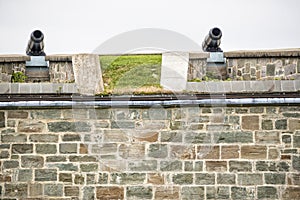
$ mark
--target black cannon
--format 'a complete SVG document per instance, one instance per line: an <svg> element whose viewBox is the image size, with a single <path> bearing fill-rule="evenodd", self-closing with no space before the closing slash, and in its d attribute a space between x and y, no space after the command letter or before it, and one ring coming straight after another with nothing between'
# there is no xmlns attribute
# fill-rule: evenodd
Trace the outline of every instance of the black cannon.
<svg viewBox="0 0 300 200"><path fill-rule="evenodd" d="M222 52L222 49L219 47L221 42L222 33L220 29L216 27L210 30L208 35L206 36L204 42L203 40L202 47L203 51L208 52Z"/></svg>
<svg viewBox="0 0 300 200"><path fill-rule="evenodd" d="M36 30L32 32L30 36L30 41L29 39L28 45L26 50L26 54L29 56L46 56L45 52L44 51L44 45L43 41L44 37L43 33L40 30Z"/></svg>

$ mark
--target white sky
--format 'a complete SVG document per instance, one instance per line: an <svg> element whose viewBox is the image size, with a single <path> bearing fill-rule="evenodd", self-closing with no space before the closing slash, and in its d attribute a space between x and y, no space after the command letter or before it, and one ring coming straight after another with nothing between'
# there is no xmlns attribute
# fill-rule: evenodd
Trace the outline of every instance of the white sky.
<svg viewBox="0 0 300 200"><path fill-rule="evenodd" d="M210 28L217 26L222 30L223 34L221 48L225 51L259 49L300 48L300 0L294 0L180 0L104 0L0 0L0 54L24 54L30 33L35 29L39 29L45 34L45 50L46 54L91 52L98 46L113 37L124 32L144 28L155 28L166 29L180 33L191 39L200 45Z"/></svg>

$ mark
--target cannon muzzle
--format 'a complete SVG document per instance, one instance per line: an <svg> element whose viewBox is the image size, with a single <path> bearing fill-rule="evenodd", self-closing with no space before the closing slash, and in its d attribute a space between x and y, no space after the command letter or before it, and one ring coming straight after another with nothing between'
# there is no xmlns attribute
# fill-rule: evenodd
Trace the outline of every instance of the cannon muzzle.
<svg viewBox="0 0 300 200"><path fill-rule="evenodd" d="M31 33L30 37L26 51L26 54L29 56L44 56L46 55L44 51L44 45L43 41L44 37L43 33L39 30L36 30Z"/></svg>
<svg viewBox="0 0 300 200"><path fill-rule="evenodd" d="M203 51L208 52L222 52L222 49L219 47L221 42L222 33L220 29L216 27L210 30L208 35L206 36L204 42L203 40L202 47Z"/></svg>

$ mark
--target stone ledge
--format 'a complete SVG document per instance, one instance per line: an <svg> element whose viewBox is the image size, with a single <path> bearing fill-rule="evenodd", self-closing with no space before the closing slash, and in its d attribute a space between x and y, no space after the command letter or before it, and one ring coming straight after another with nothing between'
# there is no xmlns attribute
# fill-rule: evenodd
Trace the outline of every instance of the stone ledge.
<svg viewBox="0 0 300 200"><path fill-rule="evenodd" d="M299 57L300 55L300 49L298 48L294 49L287 49L269 50L259 50L245 51L241 51L243 50L238 51L224 52L224 56L227 58L251 58L270 57Z"/></svg>
<svg viewBox="0 0 300 200"><path fill-rule="evenodd" d="M43 94L52 93L50 94L56 93L60 94L69 93L77 93L76 84L74 83L0 83L0 94Z"/></svg>
<svg viewBox="0 0 300 200"><path fill-rule="evenodd" d="M45 57L45 60L48 61L59 61L57 62L67 61L71 62L72 60L72 56L74 55L70 54L59 54L57 55L49 55Z"/></svg>
<svg viewBox="0 0 300 200"><path fill-rule="evenodd" d="M209 82L188 82L187 85L187 89L185 89L189 92L210 93L259 93L282 92L293 92L300 91L300 80L268 80L264 81L231 81Z"/></svg>
<svg viewBox="0 0 300 200"><path fill-rule="evenodd" d="M4 63L15 62L21 62L30 61L30 57L25 55L17 54L12 54L8 55L0 55L0 62Z"/></svg>

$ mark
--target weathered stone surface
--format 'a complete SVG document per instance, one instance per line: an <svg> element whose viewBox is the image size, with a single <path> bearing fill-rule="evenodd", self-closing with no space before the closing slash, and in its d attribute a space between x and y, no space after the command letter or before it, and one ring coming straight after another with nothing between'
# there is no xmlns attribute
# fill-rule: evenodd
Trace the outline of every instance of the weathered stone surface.
<svg viewBox="0 0 300 200"><path fill-rule="evenodd" d="M3 164L3 168L6 169L18 168L19 166L19 162L17 161L10 160L12 161L7 160L9 161L4 161Z"/></svg>
<svg viewBox="0 0 300 200"><path fill-rule="evenodd" d="M45 129L45 125L44 123L40 121L35 121L31 120L29 121L19 121L18 127L18 131L21 132L33 133L34 132L41 132Z"/></svg>
<svg viewBox="0 0 300 200"><path fill-rule="evenodd" d="M238 184L243 185L262 185L263 183L263 175L261 174L238 174Z"/></svg>
<svg viewBox="0 0 300 200"><path fill-rule="evenodd" d="M139 161L130 161L128 162L128 166L131 171L153 171L157 170L157 161L155 160L141 160Z"/></svg>
<svg viewBox="0 0 300 200"><path fill-rule="evenodd" d="M184 171L196 171L198 172L203 171L203 161L194 161L196 162L190 161L185 161L184 164Z"/></svg>
<svg viewBox="0 0 300 200"><path fill-rule="evenodd" d="M5 126L5 113L4 112L0 112L0 128L6 127Z"/></svg>
<svg viewBox="0 0 300 200"><path fill-rule="evenodd" d="M260 199L276 199L278 198L277 189L274 187L266 186L262 186L257 188L257 198Z"/></svg>
<svg viewBox="0 0 300 200"><path fill-rule="evenodd" d="M149 157L156 158L163 158L167 157L168 153L168 148L166 144L152 144L149 146L148 155Z"/></svg>
<svg viewBox="0 0 300 200"><path fill-rule="evenodd" d="M59 122L49 122L48 124L48 128L50 132L87 132L91 131L91 126L86 122L74 122L63 121Z"/></svg>
<svg viewBox="0 0 300 200"><path fill-rule="evenodd" d="M124 158L125 159L141 159L145 158L145 145L143 144L134 143L130 145L121 144L119 148L119 153L120 157Z"/></svg>
<svg viewBox="0 0 300 200"><path fill-rule="evenodd" d="M127 142L129 141L129 137L127 136L126 132L125 132L122 130L104 130L103 139L103 141L108 143L113 142Z"/></svg>
<svg viewBox="0 0 300 200"><path fill-rule="evenodd" d="M239 153L240 149L239 146L235 145L231 146L232 145L228 146L222 146L221 149L221 158L224 159L238 159L239 157Z"/></svg>
<svg viewBox="0 0 300 200"><path fill-rule="evenodd" d="M60 172L61 171L78 171L78 166L73 164L74 163L54 163L56 164L47 165L52 168L53 167L58 168Z"/></svg>
<svg viewBox="0 0 300 200"><path fill-rule="evenodd" d="M249 130L258 130L259 128L259 116L242 116L242 129Z"/></svg>
<svg viewBox="0 0 300 200"><path fill-rule="evenodd" d="M165 175L160 173L148 173L148 176L147 183L155 185L163 185L165 182Z"/></svg>
<svg viewBox="0 0 300 200"><path fill-rule="evenodd" d="M217 176L217 184L228 185L232 185L236 184L236 175L234 174L218 173Z"/></svg>
<svg viewBox="0 0 300 200"><path fill-rule="evenodd" d="M47 156L46 158L46 162L51 162L49 163L54 162L66 162L66 157L62 156Z"/></svg>
<svg viewBox="0 0 300 200"><path fill-rule="evenodd" d="M182 189L181 198L185 200L196 199L204 199L204 187L194 186L190 186L192 187L183 187Z"/></svg>
<svg viewBox="0 0 300 200"><path fill-rule="evenodd" d="M77 153L77 148L78 150L77 144L71 143L61 143L63 144L59 144L59 152L63 154L73 154Z"/></svg>
<svg viewBox="0 0 300 200"><path fill-rule="evenodd" d="M182 163L183 162L179 161L174 160L176 161L171 160L173 161L161 161L160 164L160 170L163 171L181 171L182 169Z"/></svg>
<svg viewBox="0 0 300 200"><path fill-rule="evenodd" d="M272 130L273 128L273 121L271 120L262 120L262 129L265 130Z"/></svg>
<svg viewBox="0 0 300 200"><path fill-rule="evenodd" d="M195 178L195 183L199 185L214 185L215 183L215 174L203 173L197 173L195 176L196 180Z"/></svg>
<svg viewBox="0 0 300 200"><path fill-rule="evenodd" d="M170 131L166 132L161 132L161 142L182 142L182 132L176 131Z"/></svg>
<svg viewBox="0 0 300 200"><path fill-rule="evenodd" d="M55 169L36 169L35 172L35 181L57 181L57 170Z"/></svg>
<svg viewBox="0 0 300 200"><path fill-rule="evenodd" d="M91 163L87 164L80 164L80 168L82 172L93 172L98 171L98 164L96 163Z"/></svg>
<svg viewBox="0 0 300 200"><path fill-rule="evenodd" d="M153 191L152 187L136 186L129 186L131 187L127 187L126 191L126 195L128 199L152 199L153 195Z"/></svg>
<svg viewBox="0 0 300 200"><path fill-rule="evenodd" d="M299 198L300 192L300 187L298 186L296 187L287 187L284 191L282 197L283 200L291 200L294 199L292 200L296 199L295 200Z"/></svg>
<svg viewBox="0 0 300 200"><path fill-rule="evenodd" d="M62 197L63 195L63 185L61 184L45 184L44 187L44 194L47 196Z"/></svg>
<svg viewBox="0 0 300 200"><path fill-rule="evenodd" d="M63 134L62 141L81 141L81 139L80 135L76 134L65 134L64 136Z"/></svg>
<svg viewBox="0 0 300 200"><path fill-rule="evenodd" d="M18 172L18 181L23 182L28 182L32 181L33 177L33 173L31 169L19 169Z"/></svg>
<svg viewBox="0 0 300 200"><path fill-rule="evenodd" d="M55 109L50 109L46 110L35 110L31 112L31 118L34 119L56 119L56 120L61 118L61 110Z"/></svg>
<svg viewBox="0 0 300 200"><path fill-rule="evenodd" d="M133 129L135 128L135 124L134 121L112 121L111 124L111 128L114 129Z"/></svg>
<svg viewBox="0 0 300 200"><path fill-rule="evenodd" d="M24 154L33 153L33 144L13 144L12 147L12 153L19 154Z"/></svg>
<svg viewBox="0 0 300 200"><path fill-rule="evenodd" d="M275 123L275 128L280 130L284 130L287 129L287 120L286 119L282 119L280 120L276 120Z"/></svg>
<svg viewBox="0 0 300 200"><path fill-rule="evenodd" d="M275 131L270 132L262 131L263 132L257 131L259 132L255 132L255 140L257 144L276 144L280 143L280 136L279 132L275 132Z"/></svg>
<svg viewBox="0 0 300 200"><path fill-rule="evenodd" d="M170 145L170 149L171 155L169 156L173 159L179 159L183 160L188 159L195 159L196 155L195 148L196 150L195 146L191 145L172 145L171 147Z"/></svg>
<svg viewBox="0 0 300 200"><path fill-rule="evenodd" d="M24 119L28 118L28 112L20 110L11 110L6 114L8 114L7 117L10 118Z"/></svg>
<svg viewBox="0 0 300 200"><path fill-rule="evenodd" d="M198 146L197 151L197 158L200 159L219 159L220 155L220 148L219 146L215 146L201 145L202 146Z"/></svg>
<svg viewBox="0 0 300 200"><path fill-rule="evenodd" d="M281 185L285 184L286 175L283 173L266 173L265 175L264 173L265 179L265 183L268 184L281 184Z"/></svg>
<svg viewBox="0 0 300 200"><path fill-rule="evenodd" d="M184 142L186 143L201 144L210 143L211 140L210 135L210 134L205 133L189 132L185 132L184 137Z"/></svg>
<svg viewBox="0 0 300 200"><path fill-rule="evenodd" d="M32 184L28 184L29 190L29 196L30 196L34 197L43 195L43 185L39 183L30 183Z"/></svg>
<svg viewBox="0 0 300 200"><path fill-rule="evenodd" d="M27 135L23 134L16 134L18 135L12 134L2 134L1 137L1 142L6 143L19 143L26 142L27 140Z"/></svg>
<svg viewBox="0 0 300 200"><path fill-rule="evenodd" d="M189 174L185 173L186 174L174 174L172 178L173 183L176 184L183 185L192 184L193 182L193 174Z"/></svg>
<svg viewBox="0 0 300 200"><path fill-rule="evenodd" d="M252 166L251 162L247 161L229 161L229 171L232 172L251 172L252 170Z"/></svg>
<svg viewBox="0 0 300 200"><path fill-rule="evenodd" d="M255 146L249 145L251 146L242 146L241 149L241 158L250 159L266 159L267 154L267 150L266 146Z"/></svg>
<svg viewBox="0 0 300 200"><path fill-rule="evenodd" d="M10 155L8 151L1 151L0 154L0 159L4 159L9 158Z"/></svg>
<svg viewBox="0 0 300 200"><path fill-rule="evenodd" d="M28 196L28 185L26 184L5 184L5 189L4 187L5 191L4 192L5 196L13 198L11 197L19 197L24 198Z"/></svg>
<svg viewBox="0 0 300 200"><path fill-rule="evenodd" d="M290 167L290 165L286 162L280 162L276 163L278 162L264 161L259 161L257 162L256 163L256 170L261 171L276 171L274 172L283 171L289 171Z"/></svg>
<svg viewBox="0 0 300 200"><path fill-rule="evenodd" d="M85 182L85 177L83 175L79 174L75 174L74 181L75 184L83 185Z"/></svg>
<svg viewBox="0 0 300 200"><path fill-rule="evenodd" d="M174 187L170 186L168 187L164 186L162 187L157 187L155 190L155 197L153 197L157 200L176 199L179 199L179 187L175 187L174 185Z"/></svg>
<svg viewBox="0 0 300 200"><path fill-rule="evenodd" d="M146 174L144 173L112 173L110 182L113 184L119 184L123 185L128 184L141 184L145 181L146 177Z"/></svg>
<svg viewBox="0 0 300 200"><path fill-rule="evenodd" d="M206 199L229 199L230 195L230 192L229 187L217 187L210 186L206 187Z"/></svg>
<svg viewBox="0 0 300 200"><path fill-rule="evenodd" d="M41 154L55 154L57 152L57 148L56 144L37 144L36 147L36 153Z"/></svg>
<svg viewBox="0 0 300 200"><path fill-rule="evenodd" d="M300 156L293 156L292 161L292 165L295 170L300 171Z"/></svg>
<svg viewBox="0 0 300 200"><path fill-rule="evenodd" d="M298 119L290 119L289 122L289 130L293 131L298 130L300 130L300 120Z"/></svg>
<svg viewBox="0 0 300 200"><path fill-rule="evenodd" d="M79 187L75 186L65 186L64 189L65 196L72 196L76 197L79 196Z"/></svg>
<svg viewBox="0 0 300 200"><path fill-rule="evenodd" d="M215 132L214 137L217 143L252 143L253 141L253 133L251 132L245 131L247 132L242 131L240 132L226 132L216 133Z"/></svg>
<svg viewBox="0 0 300 200"><path fill-rule="evenodd" d="M62 182L67 182L72 183L72 174L70 173L60 173L59 176L59 181Z"/></svg>
<svg viewBox="0 0 300 200"><path fill-rule="evenodd" d="M71 162L93 162L97 161L96 157L94 156L89 156L85 155L87 156L69 156L70 163Z"/></svg>
<svg viewBox="0 0 300 200"><path fill-rule="evenodd" d="M24 168L40 168L44 166L44 158L41 156L21 156L21 166Z"/></svg>
<svg viewBox="0 0 300 200"><path fill-rule="evenodd" d="M29 140L32 142L37 142L46 143L50 142L49 143L53 142L52 143L58 142L58 135L48 134L33 134L29 136Z"/></svg>
<svg viewBox="0 0 300 200"><path fill-rule="evenodd" d="M124 199L124 189L123 187L113 186L101 186L96 188L96 195L97 199L110 200L110 199L115 200L120 199Z"/></svg>
<svg viewBox="0 0 300 200"><path fill-rule="evenodd" d="M227 162L225 161L206 161L206 170L209 171L219 172L223 171L223 172L227 171Z"/></svg>
<svg viewBox="0 0 300 200"><path fill-rule="evenodd" d="M231 198L234 200L242 200L240 199L246 200L250 200L255 199L255 194L254 190L251 190L251 188L247 189L249 188L241 187L232 187L231 190Z"/></svg>

